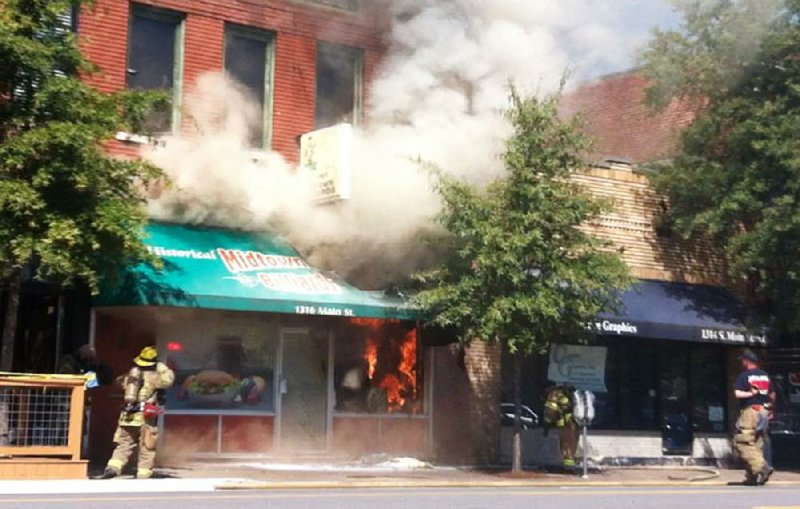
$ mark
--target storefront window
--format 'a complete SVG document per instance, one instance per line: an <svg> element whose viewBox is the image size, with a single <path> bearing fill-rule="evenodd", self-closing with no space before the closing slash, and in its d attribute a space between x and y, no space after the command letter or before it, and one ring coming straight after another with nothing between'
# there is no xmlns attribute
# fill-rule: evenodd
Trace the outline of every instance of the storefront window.
<svg viewBox="0 0 800 509"><path fill-rule="evenodd" d="M423 369L422 354L415 328L398 321L363 319L354 319L338 333L335 342L335 359L334 382L336 402L335 408L337 413L409 414L423 414Z"/></svg>
<svg viewBox="0 0 800 509"><path fill-rule="evenodd" d="M631 345L627 348L619 349L618 366L620 383L618 391L620 415L619 427L626 429L655 429L659 427L657 411L657 365L658 355L656 345L645 344L641 345Z"/></svg>
<svg viewBox="0 0 800 509"><path fill-rule="evenodd" d="M167 353L167 362L176 374L175 385L167 391L167 408L169 413L225 413L242 414L274 412L274 373L277 339L277 328L270 318L252 314L198 310L173 310L163 312L159 320L158 333L159 350Z"/></svg>
<svg viewBox="0 0 800 509"><path fill-rule="evenodd" d="M725 360L719 348L697 348L692 353L690 360L690 384L692 407L692 419L695 431L724 432L727 426L726 407Z"/></svg>
<svg viewBox="0 0 800 509"><path fill-rule="evenodd" d="M717 347L645 339L626 341L599 338L594 345L607 347L603 378L605 387L599 387L596 380L590 380L592 387L582 387L587 381L584 373L569 380L577 389L592 389L596 396L594 428L614 430L660 430L664 420L701 432L723 432L726 428L726 396L724 350ZM551 366L554 361L551 354L544 369L527 367L523 374L523 387L529 388L523 399L530 401L536 398L548 383L544 373L553 374ZM504 370L504 388L510 387L510 374ZM578 355L581 349L592 348L573 345L573 354ZM540 401L536 401L536 410L541 408ZM510 394L507 390L503 392L507 398Z"/></svg>

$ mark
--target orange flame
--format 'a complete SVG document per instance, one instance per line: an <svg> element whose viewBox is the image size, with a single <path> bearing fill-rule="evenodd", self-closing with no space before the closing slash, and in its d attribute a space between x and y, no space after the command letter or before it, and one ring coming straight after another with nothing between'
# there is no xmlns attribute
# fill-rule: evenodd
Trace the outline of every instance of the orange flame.
<svg viewBox="0 0 800 509"><path fill-rule="evenodd" d="M400 381L396 375L390 373L384 376L384 377L379 384L379 387L386 390L388 407L389 411L397 411L402 409L406 402L405 398L402 397L401 392L403 387Z"/></svg>
<svg viewBox="0 0 800 509"><path fill-rule="evenodd" d="M391 341L391 351L399 354L399 362L395 365L390 365L387 359L379 358L379 351L380 341L386 339L385 332L398 330L399 321L368 319L352 319L350 322L366 331L366 345L363 358L367 363L367 375L372 382L372 386L385 390L388 412L402 411L410 401L416 400L419 390L417 372L417 337L416 330L412 330L407 333L398 341ZM380 366L381 373L377 373Z"/></svg>
<svg viewBox="0 0 800 509"><path fill-rule="evenodd" d="M416 399L417 391L417 374L416 370L417 358L417 343L416 330L412 329L405 337L401 349L401 354L402 360L397 370L406 376L412 392L412 396Z"/></svg>
<svg viewBox="0 0 800 509"><path fill-rule="evenodd" d="M370 337L367 341L367 345L364 357L368 364L368 377L371 381L374 377L378 360L378 347L377 343L374 338Z"/></svg>

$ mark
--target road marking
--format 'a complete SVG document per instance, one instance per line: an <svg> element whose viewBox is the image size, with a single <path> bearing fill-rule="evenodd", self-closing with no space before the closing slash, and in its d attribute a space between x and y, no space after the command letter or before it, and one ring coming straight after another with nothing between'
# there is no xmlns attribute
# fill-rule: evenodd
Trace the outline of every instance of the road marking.
<svg viewBox="0 0 800 509"><path fill-rule="evenodd" d="M38 497L6 499L0 499L0 505L15 504L93 503L106 502L149 502L205 500L268 500L291 499L346 498L371 498L386 497L387 489L378 491L356 492L351 491L335 492L330 491L311 493L285 493L269 492L226 494L222 492L207 493L200 495L156 495L152 496L132 495L84 497L56 497L48 498ZM654 495L720 495L741 494L749 491L757 492L746 488L730 489L705 488L701 489L662 489L606 490L565 488L553 490L475 490L465 489L438 491L403 491L403 496L436 498L443 497L451 497L455 491L460 495L496 497L498 495L519 497L523 496L534 497L568 497ZM800 509L800 506L786 506L760 509ZM792 491L785 489L779 491Z"/></svg>

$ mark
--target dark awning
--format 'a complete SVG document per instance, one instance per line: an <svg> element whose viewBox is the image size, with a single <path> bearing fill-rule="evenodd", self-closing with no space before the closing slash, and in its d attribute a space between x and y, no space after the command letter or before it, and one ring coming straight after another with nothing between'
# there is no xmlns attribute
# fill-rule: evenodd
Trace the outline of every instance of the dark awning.
<svg viewBox="0 0 800 509"><path fill-rule="evenodd" d="M710 286L643 280L624 292L621 298L622 304L617 313L605 313L595 322L594 327L601 336L634 336L647 338L705 342L737 345L767 345L767 338L764 332L749 330L744 322L745 314L740 303L732 293L723 288Z"/></svg>
<svg viewBox="0 0 800 509"><path fill-rule="evenodd" d="M157 271L144 267L131 267L123 282L113 285L105 284L94 304L98 306L122 306L135 305L168 306L329 316L399 319L416 319L419 312L399 298L387 296L380 292L362 291L312 267L283 239L276 235L170 224L151 223L146 229L145 243L152 252L164 261L164 270Z"/></svg>

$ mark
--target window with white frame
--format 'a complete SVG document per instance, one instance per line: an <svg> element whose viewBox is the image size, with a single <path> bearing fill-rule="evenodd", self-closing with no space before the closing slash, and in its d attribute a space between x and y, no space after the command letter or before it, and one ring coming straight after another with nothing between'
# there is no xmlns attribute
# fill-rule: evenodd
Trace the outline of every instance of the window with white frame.
<svg viewBox="0 0 800 509"><path fill-rule="evenodd" d="M235 81L243 88L255 111L255 119L250 128L248 143L251 148L259 149L270 147L272 89L273 49L274 36L271 32L230 24L226 24L225 32L224 70L227 76Z"/></svg>
<svg viewBox="0 0 800 509"><path fill-rule="evenodd" d="M147 120L145 127L147 131L155 133L172 132L178 124L182 74L183 22L184 17L181 13L134 4L131 8L126 75L126 84L128 89L164 91L171 97L171 104L153 112Z"/></svg>

